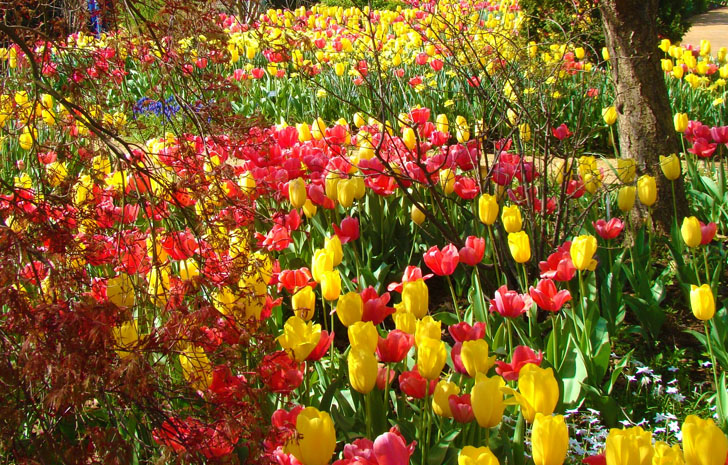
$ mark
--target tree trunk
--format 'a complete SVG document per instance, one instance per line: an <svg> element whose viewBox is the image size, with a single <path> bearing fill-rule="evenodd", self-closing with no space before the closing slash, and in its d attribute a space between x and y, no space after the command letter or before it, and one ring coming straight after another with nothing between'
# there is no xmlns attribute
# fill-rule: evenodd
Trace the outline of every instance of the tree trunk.
<svg viewBox="0 0 728 465"><path fill-rule="evenodd" d="M638 173L655 176L658 190L658 198L652 212L657 227L663 231L669 231L672 223L673 213L672 185L661 172L659 156L679 153L679 142L673 124L673 119L663 74L660 65L656 19L659 0L600 0L600 7L607 45L610 56L611 72L615 84L619 131L619 145L622 156L636 160ZM678 220L687 215L687 206L682 176L674 183Z"/></svg>

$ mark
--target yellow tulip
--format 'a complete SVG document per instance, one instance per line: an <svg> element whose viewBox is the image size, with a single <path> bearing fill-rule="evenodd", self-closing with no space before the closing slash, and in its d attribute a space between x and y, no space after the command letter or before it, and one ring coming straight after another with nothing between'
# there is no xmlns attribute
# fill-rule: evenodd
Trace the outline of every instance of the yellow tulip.
<svg viewBox="0 0 728 465"><path fill-rule="evenodd" d="M518 232L508 234L508 243L510 251L514 259L518 263L524 263L529 261L531 257L530 239L525 231L520 231Z"/></svg>
<svg viewBox="0 0 728 465"><path fill-rule="evenodd" d="M510 233L514 233L520 231L522 227L522 219L520 211L518 206L504 206L501 217L506 232Z"/></svg>
<svg viewBox="0 0 728 465"><path fill-rule="evenodd" d="M686 465L721 465L725 463L726 456L728 455L728 439L724 433L716 426L712 419L702 419L694 415L688 415L682 426L682 441L684 453L684 457Z"/></svg>
<svg viewBox="0 0 728 465"><path fill-rule="evenodd" d="M676 113L674 116L674 126L676 131L680 133L684 133L687 128L688 124L688 115L684 113Z"/></svg>
<svg viewBox="0 0 728 465"><path fill-rule="evenodd" d="M532 446L532 454L535 465L562 465L565 460L569 443L568 429L563 416L559 415L554 416L537 413L533 424L531 440Z"/></svg>
<svg viewBox="0 0 728 465"><path fill-rule="evenodd" d="M410 127L405 127L403 130L402 141L408 150L412 150L416 144L416 135L414 130Z"/></svg>
<svg viewBox="0 0 728 465"><path fill-rule="evenodd" d="M409 334L414 334L416 330L416 326L417 320L413 313L403 310L398 310L391 316L395 324L395 328Z"/></svg>
<svg viewBox="0 0 728 465"><path fill-rule="evenodd" d="M634 159L617 159L617 171L618 177L622 183L627 184L631 184L634 180L636 176L636 163Z"/></svg>
<svg viewBox="0 0 728 465"><path fill-rule="evenodd" d="M129 308L134 306L135 302L135 295L133 282L127 274L123 274L108 279L106 285L106 293L108 301L119 307L125 307Z"/></svg>
<svg viewBox="0 0 728 465"><path fill-rule="evenodd" d="M460 392L460 388L455 383L445 380L440 380L437 384L433 394L432 403L433 412L437 415L446 418L452 418L452 413L449 404L449 397L452 395L458 395Z"/></svg>
<svg viewBox="0 0 728 465"><path fill-rule="evenodd" d="M644 175L639 178L637 185L637 192L640 202L644 205L648 207L652 206L656 202L657 196L657 191L655 178L648 175Z"/></svg>
<svg viewBox="0 0 728 465"><path fill-rule="evenodd" d="M518 386L518 391L508 388L502 388L514 396L508 403L518 403L521 407L521 411L525 420L530 423L533 423L536 413L541 413L545 415L550 415L554 410L558 402L559 396L559 388L552 369L550 368L541 368L533 363L528 363L522 367L519 373Z"/></svg>
<svg viewBox="0 0 728 465"><path fill-rule="evenodd" d="M333 270L324 272L321 277L321 289L323 298L329 301L333 301L339 298L341 291L341 278L338 270Z"/></svg>
<svg viewBox="0 0 728 465"><path fill-rule="evenodd" d="M317 207L310 199L306 199L305 204L304 202L303 209L304 213L307 218L311 218L315 215L317 211Z"/></svg>
<svg viewBox="0 0 728 465"><path fill-rule="evenodd" d="M314 407L306 407L299 414L296 420L297 435L285 445L284 452L291 454L303 465L327 465L330 461L336 448L336 433L333 422L328 413L320 411Z"/></svg>
<svg viewBox="0 0 728 465"><path fill-rule="evenodd" d="M636 426L628 429L611 429L606 440L605 453L607 465L651 465L651 463L654 452L651 439L651 432L645 431L640 427Z"/></svg>
<svg viewBox="0 0 728 465"><path fill-rule="evenodd" d="M417 347L417 365L420 375L429 380L433 380L438 378L447 360L447 352L444 341L427 337L421 340Z"/></svg>
<svg viewBox="0 0 728 465"><path fill-rule="evenodd" d="M702 39L700 42L700 56L705 56L710 54L711 48L711 44L709 40Z"/></svg>
<svg viewBox="0 0 728 465"><path fill-rule="evenodd" d="M325 239L324 249L332 256L333 262L332 262L334 267L338 266L341 262L343 258L343 254L342 245L340 239L337 235Z"/></svg>
<svg viewBox="0 0 728 465"><path fill-rule="evenodd" d="M673 181L679 178L681 174L681 164L677 154L673 154L668 156L660 156L660 166L663 173L668 180Z"/></svg>
<svg viewBox="0 0 728 465"><path fill-rule="evenodd" d="M299 123L301 124L296 124L296 127L298 131L299 137L299 141L302 142L310 141L312 138L311 131L309 125L305 123Z"/></svg>
<svg viewBox="0 0 728 465"><path fill-rule="evenodd" d="M193 346L186 349L179 355L179 359L182 370L183 377L196 389L203 390L207 389L212 381L212 366L203 348L197 346Z"/></svg>
<svg viewBox="0 0 728 465"><path fill-rule="evenodd" d="M502 420L505 404L502 389L505 385L504 379L499 376L488 377L483 373L477 373L475 376L475 383L471 391L471 402L475 418L479 425L484 428L491 428L498 425Z"/></svg>
<svg viewBox="0 0 728 465"><path fill-rule="evenodd" d="M458 465L499 465L498 459L488 447L475 447L467 445L462 449L458 457Z"/></svg>
<svg viewBox="0 0 728 465"><path fill-rule="evenodd" d="M120 327L115 327L112 332L116 345L115 351L122 359L126 358L132 354L131 350L135 348L139 340L139 334L136 319L122 323Z"/></svg>
<svg viewBox="0 0 728 465"><path fill-rule="evenodd" d="M597 241L595 237L590 235L583 235L577 237L572 243L570 250L570 255L573 263L576 269L579 270L593 269L594 262L593 257L597 249Z"/></svg>
<svg viewBox="0 0 728 465"><path fill-rule="evenodd" d="M307 199L307 195L305 181L299 177L289 182L288 193L289 191L289 199L291 203L294 208L299 208L303 207Z"/></svg>
<svg viewBox="0 0 728 465"><path fill-rule="evenodd" d="M487 373L495 363L496 356L488 357L489 349L488 343L482 338L477 340L466 341L462 342L461 357L462 362L469 376L474 377L478 373Z"/></svg>
<svg viewBox="0 0 728 465"><path fill-rule="evenodd" d="M420 342L426 339L441 339L441 322L436 320L429 315L428 315L418 320L417 319L415 333L415 345L419 345Z"/></svg>
<svg viewBox="0 0 728 465"><path fill-rule="evenodd" d="M277 340L283 349L289 352L293 359L299 362L304 361L317 345L320 341L321 331L321 325L305 321L301 318L294 315L285 322L283 334L278 337Z"/></svg>
<svg viewBox="0 0 728 465"><path fill-rule="evenodd" d="M416 205L412 205L410 215L411 219L415 224L420 225L425 221L426 217L426 216Z"/></svg>
<svg viewBox="0 0 728 465"><path fill-rule="evenodd" d="M352 349L360 349L370 353L375 353L379 336L376 328L371 321L364 322L360 321L353 324L348 327L348 337Z"/></svg>
<svg viewBox="0 0 728 465"><path fill-rule="evenodd" d="M605 123L609 126L613 125L617 120L617 112L615 106L611 106L603 109L602 112L602 116Z"/></svg>
<svg viewBox="0 0 728 465"><path fill-rule="evenodd" d="M681 230L681 235L686 245L692 248L699 246L701 242L702 236L701 228L699 220L694 216L689 217L685 217L682 223Z"/></svg>
<svg viewBox="0 0 728 465"><path fill-rule="evenodd" d="M683 454L678 443L671 446L664 442L660 441L656 441L654 445L654 453L651 465L684 465L685 463Z"/></svg>
<svg viewBox="0 0 728 465"><path fill-rule="evenodd" d="M351 207L356 196L357 190L357 184L354 178L340 179L336 184L336 190L337 194L336 198L341 206L345 208Z"/></svg>
<svg viewBox="0 0 728 465"><path fill-rule="evenodd" d="M690 297L691 309L696 318L702 321L710 320L715 315L715 299L711 287L707 284L700 285L702 286L691 285Z"/></svg>
<svg viewBox="0 0 728 465"><path fill-rule="evenodd" d="M447 133L449 130L449 124L447 116L444 114L439 114L436 119L436 130L443 133Z"/></svg>
<svg viewBox="0 0 728 465"><path fill-rule="evenodd" d="M519 136L524 143L530 142L532 137L531 126L527 123L523 123L518 126L519 132Z"/></svg>
<svg viewBox="0 0 728 465"><path fill-rule="evenodd" d="M619 189L617 197L618 208L623 212L627 212L631 210L634 206L636 193L636 188L633 186L624 186Z"/></svg>
<svg viewBox="0 0 728 465"><path fill-rule="evenodd" d="M295 314L300 317L305 321L310 321L315 311L315 305L316 297L313 289L309 286L305 286L296 291L291 298L292 302L292 306Z"/></svg>
<svg viewBox="0 0 728 465"><path fill-rule="evenodd" d="M456 138L458 142L463 143L467 142L470 138L469 126L466 119L462 116L458 115L456 118Z"/></svg>
<svg viewBox="0 0 728 465"><path fill-rule="evenodd" d="M405 311L413 314L415 318L420 319L424 317L427 313L429 305L429 291L424 279L416 279L418 280L403 282L402 297L402 303Z"/></svg>
<svg viewBox="0 0 728 465"><path fill-rule="evenodd" d="M318 249L314 252L311 270L313 279L319 284L324 273L333 270L334 264L334 257L330 250L325 249Z"/></svg>
<svg viewBox="0 0 728 465"><path fill-rule="evenodd" d="M447 195L451 194L454 190L455 182L455 173L451 169L447 168L440 169L439 177L439 181L442 188L445 194Z"/></svg>
<svg viewBox="0 0 728 465"><path fill-rule="evenodd" d="M373 352L369 352L361 349L352 349L348 354L347 359L349 378L352 388L358 392L364 394L371 392L376 384L378 370L377 359Z"/></svg>
<svg viewBox="0 0 728 465"><path fill-rule="evenodd" d="M362 320L361 319L363 314L363 301L359 293L351 291L339 298L336 309L336 313L341 323L347 328L353 324Z"/></svg>
<svg viewBox="0 0 728 465"><path fill-rule="evenodd" d="M479 218L482 223L489 226L493 224L497 218L499 210L499 206L496 198L489 194L482 194L479 199L478 208L479 206L478 212Z"/></svg>

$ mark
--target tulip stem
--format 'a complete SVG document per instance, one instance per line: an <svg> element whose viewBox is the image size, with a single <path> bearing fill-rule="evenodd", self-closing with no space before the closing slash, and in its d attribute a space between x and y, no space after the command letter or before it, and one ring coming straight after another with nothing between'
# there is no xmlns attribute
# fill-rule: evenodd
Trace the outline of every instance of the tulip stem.
<svg viewBox="0 0 728 465"><path fill-rule="evenodd" d="M585 289L583 275L582 270L578 270L578 275L580 290L580 300L579 298L582 314L582 346L583 344L582 350L589 349L587 353L591 355L591 343L589 335L590 332L587 327L588 318L587 317L587 304L588 300Z"/></svg>
<svg viewBox="0 0 728 465"><path fill-rule="evenodd" d="M389 379L390 367L388 363L386 363L385 376L384 399L384 417L387 418L388 411L389 405Z"/></svg>
<svg viewBox="0 0 728 465"><path fill-rule="evenodd" d="M528 276L525 263L522 263L521 266L522 266L523 278L523 285L522 290L523 288L523 293L526 294L529 292L528 287Z"/></svg>
<svg viewBox="0 0 728 465"><path fill-rule="evenodd" d="M708 262L707 254L706 249L708 247L703 247L702 249L704 261L706 277L706 283L711 286L711 281Z"/></svg>
<svg viewBox="0 0 728 465"><path fill-rule="evenodd" d="M492 342L491 334L489 317L489 313L485 309L485 300L482 288L482 281L481 281L478 267L478 263L474 268L475 273L478 284L478 295L479 303L481 307L482 313L477 315L478 321L485 322L486 324L486 334L489 341Z"/></svg>
<svg viewBox="0 0 728 465"><path fill-rule="evenodd" d="M370 439L373 438L372 429L372 421L371 400L371 391L365 395L366 413L366 429L367 435L366 437Z"/></svg>
<svg viewBox="0 0 728 465"><path fill-rule="evenodd" d="M697 284L699 285L701 284L701 280L697 262L698 262L698 257L693 253L691 253L690 256L693 267L693 269L694 273L695 271Z"/></svg>
<svg viewBox="0 0 728 465"><path fill-rule="evenodd" d="M678 219L676 203L675 184L673 179L671 182L672 199L673 201L673 207L674 221L677 226L678 223Z"/></svg>
<svg viewBox="0 0 728 465"><path fill-rule="evenodd" d="M462 321L459 311L456 294L455 291L454 286L451 279L449 275L446 275L447 280L453 301L454 309L458 322Z"/></svg>
<svg viewBox="0 0 728 465"><path fill-rule="evenodd" d="M488 225L487 227L491 245L491 253L495 272L496 276L496 283L500 288L501 283L499 270L495 243L491 225Z"/></svg>
<svg viewBox="0 0 728 465"><path fill-rule="evenodd" d="M707 319L704 324L705 335L711 359L712 368L715 386L716 396L716 405L718 413L718 417L721 428L722 428L725 419L723 415L722 397L719 392L719 387L716 361L712 344L712 338L709 330L708 323Z"/></svg>

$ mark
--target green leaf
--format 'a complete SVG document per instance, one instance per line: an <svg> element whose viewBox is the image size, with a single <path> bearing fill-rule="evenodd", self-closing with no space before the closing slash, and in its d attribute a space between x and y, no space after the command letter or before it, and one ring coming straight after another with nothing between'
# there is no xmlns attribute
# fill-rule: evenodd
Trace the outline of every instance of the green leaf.
<svg viewBox="0 0 728 465"><path fill-rule="evenodd" d="M581 350L576 349L577 345L570 336L569 341L573 349L567 350L567 354L558 373L562 380L563 384L563 395L562 399L563 403L568 405L574 403L579 399L581 392L582 384L587 377L587 371L582 354Z"/></svg>

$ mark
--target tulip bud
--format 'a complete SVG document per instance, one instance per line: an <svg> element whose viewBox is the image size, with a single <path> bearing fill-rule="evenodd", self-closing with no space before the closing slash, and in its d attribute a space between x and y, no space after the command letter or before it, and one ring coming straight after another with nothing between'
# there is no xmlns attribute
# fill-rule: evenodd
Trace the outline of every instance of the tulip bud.
<svg viewBox="0 0 728 465"><path fill-rule="evenodd" d="M331 237L326 239L325 242L324 249L331 255L333 259L332 263L334 267L339 265L341 263L343 256L342 244L338 236L335 235Z"/></svg>
<svg viewBox="0 0 728 465"><path fill-rule="evenodd" d="M689 217L685 217L682 223L681 230L681 234L684 241L687 246L693 248L701 244L702 236L701 226L699 220L694 216Z"/></svg>
<svg viewBox="0 0 728 465"><path fill-rule="evenodd" d="M445 194L447 195L451 194L454 190L455 182L455 174L451 169L447 168L440 169L439 177L439 181L442 188Z"/></svg>
<svg viewBox="0 0 728 465"><path fill-rule="evenodd" d="M532 446L532 454L535 465L562 465L566 457L569 442L568 429L563 416L559 415L553 416L548 416L537 413L533 424L531 440Z"/></svg>
<svg viewBox="0 0 728 465"><path fill-rule="evenodd" d="M441 339L441 322L436 320L428 315L416 321L415 338L415 344L419 345L421 341L427 338L436 339Z"/></svg>
<svg viewBox="0 0 728 465"><path fill-rule="evenodd" d="M686 465L722 465L728 453L728 439L724 433L716 426L712 419L707 419L703 420L694 415L688 415L682 426L682 441L684 452L684 456Z"/></svg>
<svg viewBox="0 0 728 465"><path fill-rule="evenodd" d="M510 233L514 233L520 231L522 227L522 219L520 211L518 206L505 206L503 209L501 218L506 232Z"/></svg>
<svg viewBox="0 0 728 465"><path fill-rule="evenodd" d="M722 63L726 61L726 59L728 56L728 48L726 47L720 47L717 53L716 59L717 57L718 62Z"/></svg>
<svg viewBox="0 0 728 465"><path fill-rule="evenodd" d="M636 192L636 188L633 186L624 186L619 189L617 197L618 208L623 212L627 212L631 210L634 206Z"/></svg>
<svg viewBox="0 0 728 465"><path fill-rule="evenodd" d="M135 295L133 282L127 274L121 274L113 278L109 278L106 283L106 292L107 300L117 306L130 308L134 306L135 302Z"/></svg>
<svg viewBox="0 0 728 465"><path fill-rule="evenodd" d="M395 328L409 334L414 334L416 330L416 324L417 320L413 313L403 310L398 310L391 316L395 323Z"/></svg>
<svg viewBox="0 0 728 465"><path fill-rule="evenodd" d="M526 143L530 141L532 136L531 128L529 124L527 123L523 123L518 126L519 131L519 135L522 141L522 142Z"/></svg>
<svg viewBox="0 0 728 465"><path fill-rule="evenodd" d="M426 217L424 213L415 205L414 204L411 208L411 219L415 224L420 225L425 221Z"/></svg>
<svg viewBox="0 0 728 465"><path fill-rule="evenodd" d="M304 286L304 287L296 291L291 298L294 313L305 321L309 321L313 316L315 309L315 302L316 298L315 294L310 286Z"/></svg>
<svg viewBox="0 0 728 465"><path fill-rule="evenodd" d="M607 465L651 465L652 459L654 452L651 442L651 433L648 431L644 431L641 427L637 426L626 429L611 429L606 439L605 454Z"/></svg>
<svg viewBox="0 0 728 465"><path fill-rule="evenodd" d="M409 151L415 148L416 142L416 135L414 130L410 127L405 127L403 130L402 141Z"/></svg>
<svg viewBox="0 0 728 465"><path fill-rule="evenodd" d="M459 143L463 143L467 142L470 138L469 126L466 119L463 116L459 115L456 118L456 138Z"/></svg>
<svg viewBox="0 0 728 465"><path fill-rule="evenodd" d="M499 210L499 206L496 198L489 194L482 194L479 199L478 207L479 207L478 213L480 221L484 224L490 226L496 221Z"/></svg>
<svg viewBox="0 0 728 465"><path fill-rule="evenodd" d="M203 348L196 346L192 346L182 351L179 358L183 376L195 389L201 390L205 390L209 387L212 380L212 366Z"/></svg>
<svg viewBox="0 0 728 465"><path fill-rule="evenodd" d="M582 47L576 47L574 51L575 56L578 60L582 60L585 56L585 49Z"/></svg>
<svg viewBox="0 0 728 465"><path fill-rule="evenodd" d="M604 122L609 126L613 125L617 119L617 112L615 106L610 106L602 110L602 114Z"/></svg>
<svg viewBox="0 0 728 465"><path fill-rule="evenodd" d="M320 117L318 117L312 122L311 129L311 136L316 140L322 140L326 129L326 125Z"/></svg>
<svg viewBox="0 0 728 465"><path fill-rule="evenodd" d="M364 118L363 114L360 112L356 112L353 118L354 125L358 128L362 128L361 127L366 125L366 121Z"/></svg>
<svg viewBox="0 0 728 465"><path fill-rule="evenodd" d="M405 311L413 314L415 318L420 319L424 317L427 313L429 305L429 291L427 286L423 279L416 279L418 280L404 282L402 290L402 303Z"/></svg>
<svg viewBox="0 0 728 465"><path fill-rule="evenodd" d="M379 336L376 328L371 321L365 322L359 321L349 326L348 331L348 337L352 349L360 349L373 354L376 350Z"/></svg>
<svg viewBox="0 0 728 465"><path fill-rule="evenodd" d="M345 63L341 62L339 62L334 65L334 70L336 75L340 77L344 74L346 67Z"/></svg>
<svg viewBox="0 0 728 465"><path fill-rule="evenodd" d="M690 297L691 309L696 318L702 321L710 320L715 315L715 301L711 287L707 284L700 285L702 286L691 285Z"/></svg>
<svg viewBox="0 0 728 465"><path fill-rule="evenodd" d="M333 422L328 413L320 411L314 407L305 407L298 415L296 421L296 430L298 434L284 446L284 452L291 454L303 465L327 465L334 453L336 446L336 433Z"/></svg>
<svg viewBox="0 0 728 465"><path fill-rule="evenodd" d="M436 119L436 130L443 133L447 133L449 130L449 124L447 116L444 114L439 114Z"/></svg>
<svg viewBox="0 0 728 465"><path fill-rule="evenodd" d="M607 47L603 47L602 52L602 56L605 61L609 61L610 57L609 55L609 51Z"/></svg>
<svg viewBox="0 0 728 465"><path fill-rule="evenodd" d="M458 465L499 465L498 459L488 447L475 447L467 445L462 449L458 457Z"/></svg>
<svg viewBox="0 0 728 465"><path fill-rule="evenodd" d="M314 280L318 283L320 283L324 272L332 271L334 266L334 257L330 250L325 249L317 249L314 253L312 261L311 273Z"/></svg>
<svg viewBox="0 0 728 465"><path fill-rule="evenodd" d="M441 379L436 386L433 394L432 403L433 412L437 415L446 418L452 418L452 414L449 403L449 397L452 395L456 395L460 393L460 388L455 383Z"/></svg>
<svg viewBox="0 0 728 465"><path fill-rule="evenodd" d="M296 128L298 132L298 137L300 142L305 142L311 140L312 138L309 125L305 123L300 123L302 124L296 124Z"/></svg>
<svg viewBox="0 0 728 465"><path fill-rule="evenodd" d="M135 348L139 340L138 326L136 320L131 320L123 323L118 327L113 328L112 332L116 345L115 352L123 359L128 357L132 354L131 350Z"/></svg>
<svg viewBox="0 0 728 465"><path fill-rule="evenodd" d="M334 201L338 201L338 186L342 179L339 173L333 171L329 171L325 178L324 187L326 196L330 199Z"/></svg>
<svg viewBox="0 0 728 465"><path fill-rule="evenodd" d="M367 394L372 391L376 383L378 371L377 360L374 354L362 349L352 349L347 356L348 370L350 382L353 389L362 394Z"/></svg>
<svg viewBox="0 0 728 465"><path fill-rule="evenodd" d="M511 391L520 405L524 419L529 423L533 423L536 413L541 413L545 415L550 415L554 411L559 399L559 388L552 369L550 368L542 368L532 363L527 363L521 370L519 374L518 387L518 391Z"/></svg>
<svg viewBox="0 0 728 465"><path fill-rule="evenodd" d="M529 236L525 231L521 231L508 234L508 243L510 251L514 259L518 263L524 263L529 261L531 257L531 252Z"/></svg>
<svg viewBox="0 0 728 465"><path fill-rule="evenodd" d="M636 174L636 163L634 159L617 159L617 169L618 179L625 184L630 184L634 181Z"/></svg>
<svg viewBox="0 0 728 465"><path fill-rule="evenodd" d="M676 154L673 154L668 156L660 156L660 166L663 173L668 180L673 181L679 178L681 174L681 164L679 159Z"/></svg>
<svg viewBox="0 0 728 465"><path fill-rule="evenodd" d="M709 40L702 39L700 42L700 56L705 56L710 54L711 48L711 44Z"/></svg>
<svg viewBox="0 0 728 465"><path fill-rule="evenodd" d="M341 206L345 208L351 207L356 196L356 192L357 188L355 179L351 178L339 180L336 184L336 191L337 193L336 198Z"/></svg>
<svg viewBox="0 0 728 465"><path fill-rule="evenodd" d="M490 368L495 364L495 356L488 357L489 345L484 339L476 339L478 340L464 341L462 347L460 354L461 360L469 376L474 377L478 373L487 373Z"/></svg>
<svg viewBox="0 0 728 465"><path fill-rule="evenodd" d="M674 126L676 131L680 133L684 133L687 128L688 124L688 115L684 113L676 113L674 116Z"/></svg>
<svg viewBox="0 0 728 465"><path fill-rule="evenodd" d="M475 383L471 391L471 402L475 418L479 425L484 428L491 428L498 425L502 419L505 405L501 388L505 386L505 381L501 376L488 377L483 373L477 373L475 377Z"/></svg>
<svg viewBox="0 0 728 465"><path fill-rule="evenodd" d="M666 59L662 59L661 62L661 68L664 72L668 73L672 71L674 69L674 65L672 59L668 58Z"/></svg>
<svg viewBox="0 0 728 465"><path fill-rule="evenodd" d="M438 378L447 360L447 352L444 341L427 337L419 341L417 348L417 367L420 375L429 380L433 380Z"/></svg>
<svg viewBox="0 0 728 465"><path fill-rule="evenodd" d="M329 301L337 300L339 298L341 290L341 278L338 270L324 272L321 277L321 289L323 298Z"/></svg>
<svg viewBox="0 0 728 465"><path fill-rule="evenodd" d="M595 237L590 235L583 235L577 237L572 243L570 250L570 255L574 265L577 270L581 270L592 269L593 261L593 257L597 249L597 241Z"/></svg>
<svg viewBox="0 0 728 465"><path fill-rule="evenodd" d="M307 196L305 182L302 178L299 177L289 182L288 190L289 194L289 199L291 203L294 208L299 208L303 207L307 199Z"/></svg>
<svg viewBox="0 0 728 465"><path fill-rule="evenodd" d="M351 291L340 297L337 304L336 313L341 323L347 328L355 323L360 322L363 314L363 301L359 293Z"/></svg>
<svg viewBox="0 0 728 465"><path fill-rule="evenodd" d="M644 175L639 178L637 185L637 192L640 202L644 205L648 207L652 206L656 202L657 196L657 191L655 178L648 175Z"/></svg>
<svg viewBox="0 0 728 465"><path fill-rule="evenodd" d="M306 200L303 206L303 211L305 215L307 218L311 218L315 215L317 211L317 207L310 199L306 199Z"/></svg>

